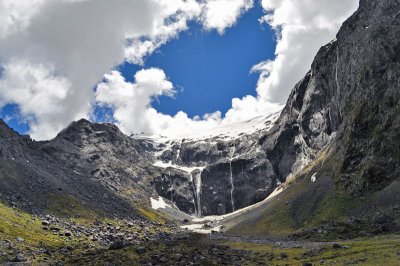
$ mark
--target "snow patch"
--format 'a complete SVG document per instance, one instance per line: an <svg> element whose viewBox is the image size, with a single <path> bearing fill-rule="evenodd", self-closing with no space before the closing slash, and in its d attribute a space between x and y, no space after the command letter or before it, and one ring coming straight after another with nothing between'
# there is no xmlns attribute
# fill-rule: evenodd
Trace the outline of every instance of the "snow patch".
<svg viewBox="0 0 400 266"><path fill-rule="evenodd" d="M232 218L247 212L260 206L264 204L281 193L285 190L285 186L279 186L264 200L253 205L240 209L228 214L217 216L209 216L198 218L200 217L193 218L192 223L193 224L181 226L181 228L190 230L196 233L203 234L209 234L213 232L218 232L222 229L222 225L225 219ZM213 226L206 226L210 224Z"/></svg>
<svg viewBox="0 0 400 266"><path fill-rule="evenodd" d="M190 173L196 170L198 170L203 171L205 167L190 167L182 166L174 164L171 163L173 162L168 162L168 163L161 161L157 161L152 165L154 166L162 168L167 168L169 167L181 170L185 172Z"/></svg>
<svg viewBox="0 0 400 266"><path fill-rule="evenodd" d="M152 140L158 143L165 143L173 141L181 140L185 139L185 141L200 141L213 138L217 138L219 140L224 140L229 141L237 138L244 134L248 135L257 132L268 130L272 127L274 123L279 117L281 111L275 113L267 115L268 116L262 115L246 121L237 122L229 124L225 124L215 128L211 128L208 130L203 130L195 132L191 132L190 134L173 135L169 136L157 135L150 136L142 135L132 135L131 138L141 139L145 139ZM159 152L162 154L162 151Z"/></svg>
<svg viewBox="0 0 400 266"><path fill-rule="evenodd" d="M167 204L163 198L162 197L158 197L158 200L155 199L151 197L150 199L151 203L151 207L156 210L160 209L164 209L168 207L172 208L171 207L171 206Z"/></svg>
<svg viewBox="0 0 400 266"><path fill-rule="evenodd" d="M189 225L181 226L182 229L186 229L193 232L200 234L210 234L213 232L218 232L221 230L221 226L218 226L210 228L205 228L205 225L203 224L193 224Z"/></svg>
<svg viewBox="0 0 400 266"><path fill-rule="evenodd" d="M311 178L311 182L313 183L316 182L317 178L316 174L317 176L317 173L314 173Z"/></svg>

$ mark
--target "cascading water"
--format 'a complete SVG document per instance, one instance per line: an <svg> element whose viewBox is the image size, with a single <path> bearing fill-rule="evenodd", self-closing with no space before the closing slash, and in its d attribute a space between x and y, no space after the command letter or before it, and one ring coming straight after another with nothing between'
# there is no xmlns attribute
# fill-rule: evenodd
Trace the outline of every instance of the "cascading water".
<svg viewBox="0 0 400 266"><path fill-rule="evenodd" d="M232 212L236 211L235 210L234 197L233 199L234 187L233 177L232 166L232 162L235 151L235 145L231 153L229 164L230 164L230 177L231 189L230 193L231 199Z"/></svg>
<svg viewBox="0 0 400 266"><path fill-rule="evenodd" d="M170 190L171 194L170 199L172 203L173 201L173 197L174 187L173 180L172 180L170 171L168 171L168 174L170 182Z"/></svg>
<svg viewBox="0 0 400 266"><path fill-rule="evenodd" d="M232 165L232 161L230 161L230 174L231 190L230 192L231 198L232 212L236 211L235 210L234 200L233 197L234 187L233 180Z"/></svg>
<svg viewBox="0 0 400 266"><path fill-rule="evenodd" d="M196 178L196 194L197 212L197 217L201 217L202 216L201 199L202 184L201 175L202 172L201 171L197 171L195 176Z"/></svg>
<svg viewBox="0 0 400 266"><path fill-rule="evenodd" d="M339 116L341 119L342 115L339 106L339 102L340 86L338 78L339 58L339 44L337 44L336 51L336 57L335 74L336 87L337 99Z"/></svg>
<svg viewBox="0 0 400 266"><path fill-rule="evenodd" d="M193 177L194 173L192 171L190 174L190 181L192 185L194 194L193 201L194 208L195 214L197 217L198 215L198 214L196 202L196 197L197 199L196 193L197 195L196 191L196 188L194 183L194 179Z"/></svg>
<svg viewBox="0 0 400 266"><path fill-rule="evenodd" d="M202 215L201 200L202 186L202 182L201 175L202 171L198 170L194 170L190 175L191 182L193 187L194 195L194 199L193 204L194 202L195 213L196 217L201 217Z"/></svg>
<svg viewBox="0 0 400 266"><path fill-rule="evenodd" d="M182 139L179 146L179 148L177 149L175 161L176 161L177 163L180 158L180 154L183 141Z"/></svg>

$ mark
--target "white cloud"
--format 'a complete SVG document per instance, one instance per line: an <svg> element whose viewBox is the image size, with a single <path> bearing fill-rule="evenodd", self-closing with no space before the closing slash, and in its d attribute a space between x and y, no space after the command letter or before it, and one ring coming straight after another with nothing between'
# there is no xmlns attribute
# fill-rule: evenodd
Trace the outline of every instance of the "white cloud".
<svg viewBox="0 0 400 266"><path fill-rule="evenodd" d="M272 26L278 33L278 40L276 50L276 60L263 62L254 67L252 71L260 71L260 78L258 82L257 91L261 99L265 101L284 103L293 87L306 73L310 68L313 59L319 48L333 39L343 21L355 11L358 6L358 0L262 0L262 6L267 13L263 20Z"/></svg>
<svg viewBox="0 0 400 266"><path fill-rule="evenodd" d="M151 117L152 109L150 105L152 98L163 95L173 95L174 92L172 83L167 80L164 72L160 69L152 68L145 70L141 70L135 74L135 83L126 82L123 76L118 71L114 71L110 74L105 75L105 82L98 85L96 93L96 100L100 105L113 108L114 114L114 118L117 122L119 127L125 132L130 134L140 132L153 133Z"/></svg>
<svg viewBox="0 0 400 266"><path fill-rule="evenodd" d="M265 115L269 114L274 113L282 109L282 105L278 103L274 103L268 102L263 101L258 98L248 95L241 99L237 98L232 99L232 106L230 110L226 114L224 120L224 124L233 123L241 121L245 121L251 118L261 115Z"/></svg>
<svg viewBox="0 0 400 266"><path fill-rule="evenodd" d="M96 92L96 101L100 104L98 105L112 108L116 122L123 132L130 134L144 133L148 134L161 133L168 135L173 135L187 133L194 130L194 128L198 129L217 125L221 120L221 116L219 112L212 114L207 114L202 118L191 119L183 112L178 112L175 116L171 116L160 113L151 107L151 102L157 97L163 95L171 96L175 93L172 82L168 81L166 75L162 70L155 68L151 68L139 71L135 75L135 82L127 82L120 72L114 71L109 74L105 75L105 81L98 85Z"/></svg>
<svg viewBox="0 0 400 266"><path fill-rule="evenodd" d="M17 104L20 108L20 114L30 123L32 137L38 139L45 139L55 136L65 125L65 121L60 121L60 117L64 117L70 121L81 117L85 115L85 108L76 109L73 115L65 115L70 113L68 109L70 107L64 103L71 92L71 83L65 78L55 76L53 67L40 64L33 65L25 61L12 61L4 67L2 77L0 81L0 105L8 103Z"/></svg>
<svg viewBox="0 0 400 266"><path fill-rule="evenodd" d="M230 27L236 23L238 17L252 7L253 7L253 0L208 0L205 4L203 13L201 19L206 29L217 29L220 34L224 33L225 28Z"/></svg>
<svg viewBox="0 0 400 266"><path fill-rule="evenodd" d="M24 28L28 25L31 18L38 11L45 0L18 1L12 0L2 0L0 3L0 38L3 38L10 34L14 33Z"/></svg>

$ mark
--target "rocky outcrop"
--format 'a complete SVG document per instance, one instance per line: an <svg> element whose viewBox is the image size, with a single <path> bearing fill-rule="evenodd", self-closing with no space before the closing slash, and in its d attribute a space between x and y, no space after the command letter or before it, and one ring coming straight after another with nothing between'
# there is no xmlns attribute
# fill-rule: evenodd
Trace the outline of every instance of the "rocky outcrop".
<svg viewBox="0 0 400 266"><path fill-rule="evenodd" d="M61 133L53 140L46 142L34 142L27 136L21 136L9 128L2 121L0 131L1 152L0 161L0 199L10 205L24 209L32 213L55 212L67 212L74 216L87 215L91 213L95 213L100 216L104 215L112 217L136 217L136 212L132 205L133 199L128 198L129 194L121 189L123 185L117 182L111 182L112 177L101 180L94 175L93 168L98 169L94 162L104 159L108 156L114 158L114 162L125 158L111 142L118 139L105 139L101 133L99 137L89 136L87 130L98 127L117 129L108 125L100 125L92 124L86 121L80 121L73 124ZM122 175L116 175L115 178L127 177L127 172L115 165L113 169ZM108 136L113 138L120 137L130 141L129 137L112 133ZM136 189L140 191L134 195L147 195L143 189ZM108 147L113 146L116 150L108 150L103 146ZM98 134L97 130L91 134ZM131 158L131 154L125 156ZM112 173L106 166L107 171Z"/></svg>
<svg viewBox="0 0 400 266"><path fill-rule="evenodd" d="M400 104L400 41L398 37L400 33L400 1L390 0L381 1L371 0L362 0L358 11L348 20L344 24L337 36L338 77L340 109L343 117L343 122L334 146L335 152L333 156L336 162L326 167L333 172L337 188L353 195L367 195L387 186L399 177L400 165L400 149L397 143L400 136Z"/></svg>
<svg viewBox="0 0 400 266"><path fill-rule="evenodd" d="M164 168L164 174L162 180L166 180L163 184L164 190L157 189L160 195L172 200L181 210L198 216L217 215L225 214L256 203L266 198L276 187L279 182L272 166L263 150L259 140L263 133L269 130L278 115L274 117L270 117L264 122L268 123L261 130L250 134L243 134L227 138L215 137L203 139L190 139L172 140L159 144L159 155L155 159L164 163L168 168ZM173 200L170 195L171 193L179 197L195 201L194 213L188 201L184 205L182 201ZM165 170L184 169L188 177L182 179L182 175L175 175L165 174ZM191 198L185 194L189 192L193 193ZM177 181L181 186L171 185ZM181 184L184 179L188 180L186 184Z"/></svg>
<svg viewBox="0 0 400 266"><path fill-rule="evenodd" d="M180 170L175 169L171 167L166 169L162 172L154 177L153 185L158 194L176 205L180 210L192 215L196 215L196 209L197 207L195 201L195 189L188 173Z"/></svg>
<svg viewBox="0 0 400 266"><path fill-rule="evenodd" d="M276 126L262 138L263 145L271 162L280 178L284 178L314 159L316 154L329 144L331 148L330 156L325 159L321 171L330 174L335 181L337 190L354 195L366 195L385 187L398 177L400 168L399 147L395 144L399 138L399 104L400 42L399 37L400 11L400 2L392 0L382 1L362 0L360 4L359 10L344 23L335 40L320 49L312 65L311 71L294 88Z"/></svg>

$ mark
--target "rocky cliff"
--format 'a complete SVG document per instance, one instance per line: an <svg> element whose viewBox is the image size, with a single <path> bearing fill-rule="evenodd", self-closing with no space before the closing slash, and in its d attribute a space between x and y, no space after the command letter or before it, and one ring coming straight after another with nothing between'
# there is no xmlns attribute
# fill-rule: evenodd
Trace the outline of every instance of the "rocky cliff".
<svg viewBox="0 0 400 266"><path fill-rule="evenodd" d="M359 9L343 24L335 40L320 49L312 65L311 71L296 85L275 127L261 138L263 146L277 174L283 177L289 175L290 165L295 170L299 166L309 164L299 172L295 181L274 201L243 219L232 231L233 233L246 232L251 235L269 234L284 235L291 231L295 237L317 238L324 234L336 237L348 235L352 237L399 230L400 226L399 200L400 182L399 176L400 166L400 147L398 143L400 135L400 38L400 2L395 0L361 0Z"/></svg>

